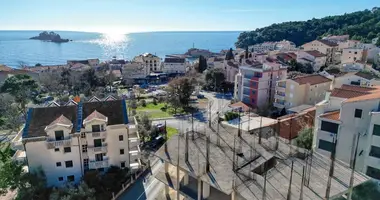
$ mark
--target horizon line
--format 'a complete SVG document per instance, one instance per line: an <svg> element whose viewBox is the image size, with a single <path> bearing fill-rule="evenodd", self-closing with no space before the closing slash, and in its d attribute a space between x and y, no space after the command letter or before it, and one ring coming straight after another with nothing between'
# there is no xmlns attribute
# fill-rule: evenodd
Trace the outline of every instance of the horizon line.
<svg viewBox="0 0 380 200"><path fill-rule="evenodd" d="M117 33L119 34L123 34L140 33L156 33L175 32L240 32L253 31L251 30L162 30L158 31L142 31ZM51 32L49 31L55 32L53 31L66 32L76 32L93 33L97 33L101 34L108 33L113 33L111 32L92 31L80 30L51 30L33 29L0 29L0 31L44 31Z"/></svg>

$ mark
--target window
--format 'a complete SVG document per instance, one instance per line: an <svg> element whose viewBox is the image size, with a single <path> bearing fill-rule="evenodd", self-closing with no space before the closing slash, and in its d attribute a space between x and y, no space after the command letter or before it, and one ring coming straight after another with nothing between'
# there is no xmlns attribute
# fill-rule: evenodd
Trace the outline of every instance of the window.
<svg viewBox="0 0 380 200"><path fill-rule="evenodd" d="M100 139L94 139L94 147L101 147L102 145L102 140Z"/></svg>
<svg viewBox="0 0 380 200"><path fill-rule="evenodd" d="M83 161L84 169L87 170L89 169L89 159L84 159Z"/></svg>
<svg viewBox="0 0 380 200"><path fill-rule="evenodd" d="M121 162L121 168L124 168L125 166L125 162Z"/></svg>
<svg viewBox="0 0 380 200"><path fill-rule="evenodd" d="M58 181L63 181L63 177L58 177Z"/></svg>
<svg viewBox="0 0 380 200"><path fill-rule="evenodd" d="M375 135L380 136L380 125L375 124L373 127L373 135Z"/></svg>
<svg viewBox="0 0 380 200"><path fill-rule="evenodd" d="M71 147L64 147L64 153L68 153L71 152Z"/></svg>
<svg viewBox="0 0 380 200"><path fill-rule="evenodd" d="M73 182L75 179L74 175L69 175L71 176L67 176L67 181L69 182Z"/></svg>
<svg viewBox="0 0 380 200"><path fill-rule="evenodd" d="M380 170L376 168L368 166L367 169L366 175L370 176L371 177L376 179L380 179Z"/></svg>
<svg viewBox="0 0 380 200"><path fill-rule="evenodd" d="M85 145L82 145L82 152L85 153L87 152L87 147L89 146Z"/></svg>
<svg viewBox="0 0 380 200"><path fill-rule="evenodd" d="M373 157L380 158L380 147L375 146L371 146L371 149L369 155Z"/></svg>
<svg viewBox="0 0 380 200"><path fill-rule="evenodd" d="M123 141L123 135L119 135L119 141Z"/></svg>
<svg viewBox="0 0 380 200"><path fill-rule="evenodd" d="M61 162L56 162L56 166L59 167L61 166Z"/></svg>
<svg viewBox="0 0 380 200"><path fill-rule="evenodd" d="M92 132L100 132L100 125L92 125Z"/></svg>
<svg viewBox="0 0 380 200"><path fill-rule="evenodd" d="M252 86L254 87L258 84L256 82L252 82Z"/></svg>
<svg viewBox="0 0 380 200"><path fill-rule="evenodd" d="M361 118L362 114L362 110L360 109L355 109L355 118Z"/></svg>
<svg viewBox="0 0 380 200"><path fill-rule="evenodd" d="M357 52L354 52L354 54L357 54Z"/></svg>
<svg viewBox="0 0 380 200"><path fill-rule="evenodd" d="M64 138L64 132L62 131L55 131L55 138L58 142L58 140L63 140Z"/></svg>
<svg viewBox="0 0 380 200"><path fill-rule="evenodd" d="M61 149L58 148L55 148L54 151L57 152Z"/></svg>
<svg viewBox="0 0 380 200"><path fill-rule="evenodd" d="M325 121L322 121L321 125L321 129L322 131L326 131L331 133L335 133L335 135L338 131L338 129L339 125L337 124Z"/></svg>
<svg viewBox="0 0 380 200"><path fill-rule="evenodd" d="M81 138L86 138L86 134L85 133L81 133Z"/></svg>
<svg viewBox="0 0 380 200"><path fill-rule="evenodd" d="M73 167L73 162L71 161L65 161L65 164L66 168L70 168Z"/></svg>
<svg viewBox="0 0 380 200"><path fill-rule="evenodd" d="M331 142L323 140L319 140L319 143L318 148L326 151L332 152L334 144Z"/></svg>
<svg viewBox="0 0 380 200"><path fill-rule="evenodd" d="M103 161L103 154L101 153L99 154L95 154L95 160L98 161Z"/></svg>
<svg viewBox="0 0 380 200"><path fill-rule="evenodd" d="M124 153L124 149L120 149L120 155L123 155Z"/></svg>

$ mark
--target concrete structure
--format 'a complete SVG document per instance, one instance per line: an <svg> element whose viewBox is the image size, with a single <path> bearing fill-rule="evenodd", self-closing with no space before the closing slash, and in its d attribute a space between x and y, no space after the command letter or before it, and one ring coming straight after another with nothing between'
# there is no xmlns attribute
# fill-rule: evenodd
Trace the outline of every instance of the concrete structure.
<svg viewBox="0 0 380 200"><path fill-rule="evenodd" d="M186 60L185 58L174 58L168 57L170 58L165 58L162 70L162 72L170 74L185 74L188 70L189 64Z"/></svg>
<svg viewBox="0 0 380 200"><path fill-rule="evenodd" d="M335 147L336 158L347 163L351 163L356 157L356 163L355 170L365 173L369 176L376 179L380 179L380 118L379 106L380 104L380 86L370 88L350 85L344 85L340 88L335 88L332 92L327 94L325 100L317 104L315 123L314 138L313 146L316 151L329 156ZM357 153L354 151L357 147Z"/></svg>
<svg viewBox="0 0 380 200"><path fill-rule="evenodd" d="M230 133L222 130L218 133L208 130L206 132L196 133L189 132L172 136L155 154L164 161L164 165L154 174L157 180L165 184L165 191L168 197L170 191L174 191L178 199L237 200L286 199L320 199L329 198L333 199L347 192L351 173L349 166L336 162L334 170L334 177L328 185L330 160L326 157L316 153L304 159L297 158L297 152L295 147L291 146L273 138L262 138L259 144L256 134L243 134L239 136L235 133ZM355 172L353 176L354 186L369 180L366 176Z"/></svg>
<svg viewBox="0 0 380 200"><path fill-rule="evenodd" d="M157 56L150 53L146 53L139 55L135 57L134 57L132 61L135 62L141 63L147 70L147 74L149 74L157 71L161 71L161 59Z"/></svg>
<svg viewBox="0 0 380 200"><path fill-rule="evenodd" d="M106 170L111 166L115 166L123 168L128 167L132 170L136 170L141 166L140 161L139 137L134 119L131 123L128 118L125 100L115 100L99 101L94 98L93 102L79 103L77 105L34 108L29 108L26 123L20 136L16 136L17 140L14 141L14 148L26 151L27 163L30 172L35 172L39 169L43 170L46 176L48 186L60 186L67 182L73 182L78 183L87 170L96 169L102 171ZM20 145L20 140L23 145Z"/></svg>
<svg viewBox="0 0 380 200"><path fill-rule="evenodd" d="M316 74L317 75L311 75L293 78L293 79L280 80L276 83L274 99L275 99L273 104L276 108L281 109L287 109L305 104L310 105L314 105L319 102L325 98L325 92L331 89L332 80L320 75Z"/></svg>
<svg viewBox="0 0 380 200"><path fill-rule="evenodd" d="M255 107L260 107L272 102L274 98L275 88L276 82L279 80L285 80L287 76L287 68L288 67L276 62L267 62L262 63L254 62L248 62L252 65L239 66L239 75L236 76L235 85L235 99L239 100L248 105Z"/></svg>
<svg viewBox="0 0 380 200"><path fill-rule="evenodd" d="M321 67L326 65L326 59L327 59L326 55L316 50L310 50L308 51L298 51L297 54L297 62L304 64L309 64L313 67L314 71L319 71Z"/></svg>
<svg viewBox="0 0 380 200"><path fill-rule="evenodd" d="M352 47L354 48L346 48L342 50L341 63L350 63L358 61L364 61L366 60L367 50L366 50L362 48L356 48Z"/></svg>
<svg viewBox="0 0 380 200"><path fill-rule="evenodd" d="M326 63L329 64L336 63L340 61L340 54L338 54L338 49L339 51L338 44L327 40L315 40L313 41L312 41L303 45L302 46L305 51L316 50L326 55Z"/></svg>
<svg viewBox="0 0 380 200"><path fill-rule="evenodd" d="M232 83L235 82L235 77L239 72L239 64L236 62L231 60L226 62L225 63L226 75L226 79L227 81Z"/></svg>

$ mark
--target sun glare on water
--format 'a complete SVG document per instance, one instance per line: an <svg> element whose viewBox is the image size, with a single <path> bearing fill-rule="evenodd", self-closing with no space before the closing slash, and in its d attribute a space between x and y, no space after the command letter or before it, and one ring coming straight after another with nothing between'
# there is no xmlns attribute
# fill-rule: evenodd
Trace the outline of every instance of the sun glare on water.
<svg viewBox="0 0 380 200"><path fill-rule="evenodd" d="M95 43L102 47L105 56L110 58L114 56L116 56L119 58L123 58L129 45L129 38L127 34L116 32L108 32L106 33L102 33L98 39L92 41L90 42Z"/></svg>

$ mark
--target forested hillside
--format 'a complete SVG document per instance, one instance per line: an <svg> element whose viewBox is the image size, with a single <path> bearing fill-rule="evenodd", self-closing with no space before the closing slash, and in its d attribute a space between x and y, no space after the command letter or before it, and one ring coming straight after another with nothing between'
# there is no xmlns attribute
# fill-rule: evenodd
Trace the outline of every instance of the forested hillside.
<svg viewBox="0 0 380 200"><path fill-rule="evenodd" d="M313 19L306 21L286 22L277 24L273 24L267 27L257 29L253 31L241 33L236 44L237 47L243 48L247 46L268 41L279 41L283 39L293 41L297 46L316 39L319 37L330 34L336 35L349 34L351 39L360 40L364 42L368 42L375 37L380 37L380 8L374 8L371 10L367 10L335 16L330 16L319 19Z"/></svg>

